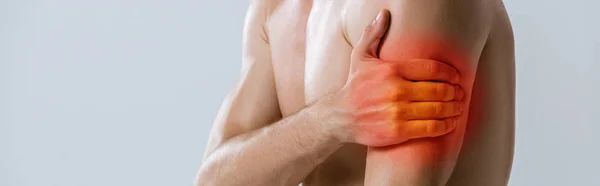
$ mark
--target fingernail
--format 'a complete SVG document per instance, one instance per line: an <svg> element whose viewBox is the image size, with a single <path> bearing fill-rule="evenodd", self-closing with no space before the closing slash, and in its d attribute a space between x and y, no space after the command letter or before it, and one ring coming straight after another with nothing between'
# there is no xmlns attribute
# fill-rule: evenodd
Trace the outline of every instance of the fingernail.
<svg viewBox="0 0 600 186"><path fill-rule="evenodd" d="M381 11L380 11L376 18L373 22L372 24L376 24L377 23L381 20L383 12Z"/></svg>

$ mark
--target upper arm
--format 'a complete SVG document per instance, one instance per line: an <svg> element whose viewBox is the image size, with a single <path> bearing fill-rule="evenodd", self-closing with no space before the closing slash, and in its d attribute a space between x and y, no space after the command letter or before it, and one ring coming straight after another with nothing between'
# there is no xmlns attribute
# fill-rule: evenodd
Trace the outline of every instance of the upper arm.
<svg viewBox="0 0 600 186"><path fill-rule="evenodd" d="M426 58L438 60L449 64L458 69L464 79L473 79L478 60L485 44L491 25L491 10L494 0L396 0L394 1L384 1L376 3L368 2L359 3L349 6L345 16L347 37L352 44L357 42L363 30L381 9L388 9L391 13L391 21L388 33L382 42L379 55L382 60L391 61L400 61L418 58Z"/></svg>
<svg viewBox="0 0 600 186"><path fill-rule="evenodd" d="M261 0L251 0L246 16L243 34L242 68L240 76L236 83L223 102L213 125L206 150L205 157L218 146L227 140L238 135L260 128L280 118L281 117L275 88L270 48L264 26L266 20L268 16L269 1Z"/></svg>
<svg viewBox="0 0 600 186"><path fill-rule="evenodd" d="M491 10L494 0L396 0L392 1L359 1L362 3L351 3L344 16L346 28L346 36L350 43L357 43L363 30L374 18L381 9L388 9L391 14L390 27L380 47L379 56L383 61L400 62L412 59L432 59L449 64L458 70L461 76L459 84L465 91L465 106L468 107L470 101L478 63L490 31L492 17ZM387 173L393 175L404 175L405 180L398 182L405 183L413 183L426 180L436 183L444 183L449 179L457 159L462 143L468 118L467 114L463 114L457 117L459 124L454 131L449 134L436 138L429 138L412 140L390 148L369 150L367 166L371 163L380 164L387 164L402 163ZM467 108L464 113L469 113Z"/></svg>

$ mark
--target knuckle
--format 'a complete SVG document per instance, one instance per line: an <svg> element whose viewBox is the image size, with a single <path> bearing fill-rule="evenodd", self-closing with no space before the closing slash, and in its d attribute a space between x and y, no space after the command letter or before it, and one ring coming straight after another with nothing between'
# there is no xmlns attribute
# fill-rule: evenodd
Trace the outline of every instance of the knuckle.
<svg viewBox="0 0 600 186"><path fill-rule="evenodd" d="M412 115L413 115L415 108L411 106L399 106L398 109L398 115L399 119L404 119L410 117Z"/></svg>
<svg viewBox="0 0 600 186"><path fill-rule="evenodd" d="M435 135L445 132L447 129L446 125L444 121L434 120L433 120L427 125L427 129L428 133Z"/></svg>
<svg viewBox="0 0 600 186"><path fill-rule="evenodd" d="M402 121L398 120L399 119L395 119L390 122L391 127L390 125L390 130L387 131L393 136L398 136L398 132L401 131L403 126L402 125Z"/></svg>
<svg viewBox="0 0 600 186"><path fill-rule="evenodd" d="M368 25L368 27L367 25L363 31L363 37L366 36L371 33L374 29L373 25Z"/></svg>
<svg viewBox="0 0 600 186"><path fill-rule="evenodd" d="M395 122L393 133L397 136L405 136L407 132L408 129L406 128L409 126L407 126L405 121L401 121L399 120Z"/></svg>
<svg viewBox="0 0 600 186"><path fill-rule="evenodd" d="M407 70L407 64L405 63L389 63L390 67L394 69L398 74L406 73L405 70L406 68Z"/></svg>
<svg viewBox="0 0 600 186"><path fill-rule="evenodd" d="M381 65L380 73L385 76L387 77L395 75L395 72L396 70L393 65L388 64L385 64Z"/></svg>
<svg viewBox="0 0 600 186"><path fill-rule="evenodd" d="M399 100L403 99L406 95L408 90L407 89L406 87L403 87L403 85L401 82L397 81L390 81L389 85L388 85L392 91L391 92L392 95L390 96L393 96L394 100Z"/></svg>
<svg viewBox="0 0 600 186"><path fill-rule="evenodd" d="M445 108L444 104L439 104L439 103L437 104L433 104L431 110L432 108L432 113L436 116L438 116L443 115L444 111L444 106Z"/></svg>
<svg viewBox="0 0 600 186"><path fill-rule="evenodd" d="M387 116L383 119L391 119L389 120L393 123L391 124L395 124L397 119L397 110L395 106L393 105L391 105L383 111L384 116Z"/></svg>
<svg viewBox="0 0 600 186"><path fill-rule="evenodd" d="M399 104L395 103L396 104L391 104L388 109L388 110L394 117L395 120L399 120L401 119L401 115L403 111L403 109Z"/></svg>
<svg viewBox="0 0 600 186"><path fill-rule="evenodd" d="M441 83L439 84L437 84L434 89L435 93L441 96L444 96L448 94L450 87L448 87L448 85Z"/></svg>
<svg viewBox="0 0 600 186"><path fill-rule="evenodd" d="M406 97L407 93L408 92L406 88L401 86L397 86L399 87L395 88L394 95L397 100L401 100Z"/></svg>
<svg viewBox="0 0 600 186"><path fill-rule="evenodd" d="M436 131L437 125L438 127L437 121L429 121L428 123L427 121L426 127L425 125L427 133L435 133Z"/></svg>

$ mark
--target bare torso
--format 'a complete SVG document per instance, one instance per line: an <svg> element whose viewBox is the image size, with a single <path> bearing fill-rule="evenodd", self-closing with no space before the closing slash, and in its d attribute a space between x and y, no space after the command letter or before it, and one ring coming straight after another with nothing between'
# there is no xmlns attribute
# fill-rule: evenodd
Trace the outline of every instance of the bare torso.
<svg viewBox="0 0 600 186"><path fill-rule="evenodd" d="M283 117L290 115L326 94L339 90L346 82L349 70L350 54L364 27L379 10L379 1L353 0L313 0L273 0L269 11L269 18L264 28L271 48L272 60L279 106ZM514 124L514 115L514 52L511 27L503 3L498 3L491 32L479 62L475 84L474 95L481 95L483 105L479 106L472 105L472 110L477 110L484 117L470 119L467 130L468 136L464 142L456 168L450 180L449 185L483 184L496 178L498 174L509 176L508 168L513 144ZM362 185L364 181L366 150L364 146L347 144L332 155L306 178L304 185ZM345 24L354 21L358 24Z"/></svg>

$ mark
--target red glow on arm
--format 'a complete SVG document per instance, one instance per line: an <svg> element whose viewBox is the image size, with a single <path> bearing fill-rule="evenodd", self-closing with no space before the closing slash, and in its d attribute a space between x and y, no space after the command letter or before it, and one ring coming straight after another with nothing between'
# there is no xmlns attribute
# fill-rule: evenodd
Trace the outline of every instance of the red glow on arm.
<svg viewBox="0 0 600 186"><path fill-rule="evenodd" d="M473 96L472 93L482 91L473 91L473 87L477 63L469 51L456 42L449 40L444 37L428 35L407 35L405 36L396 36L385 39L380 51L380 58L385 61L398 62L406 61L412 59L431 59L446 63L451 66L457 69L461 76L459 84L464 91L463 103L465 112L457 117L458 121L458 125L456 129L449 134L435 138L428 138L412 140L399 145L382 148L372 148L369 156L373 156L388 159L394 159L394 164L398 163L410 167L407 169L429 168L441 163L444 164L454 162L459 153L469 115L479 115L475 110L471 111L469 107L472 101L478 101L473 105L478 105L480 99L472 100L472 97L479 98L481 96ZM442 167L454 167L452 165Z"/></svg>

